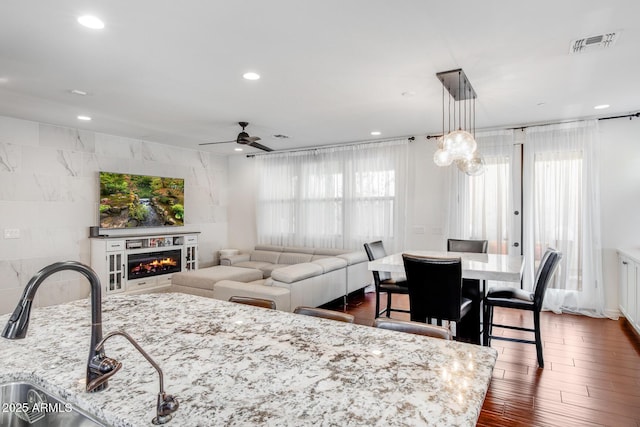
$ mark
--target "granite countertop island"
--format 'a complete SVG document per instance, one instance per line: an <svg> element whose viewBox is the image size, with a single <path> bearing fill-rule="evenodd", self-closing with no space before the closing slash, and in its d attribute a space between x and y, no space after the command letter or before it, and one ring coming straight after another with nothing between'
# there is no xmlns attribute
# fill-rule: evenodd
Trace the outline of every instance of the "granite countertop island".
<svg viewBox="0 0 640 427"><path fill-rule="evenodd" d="M419 425L472 426L476 424L490 381L497 354L494 349L253 307L178 293L111 296L103 300L103 334L119 329L128 332L163 369L165 391L179 398L180 406L167 426L263 426L367 426L382 425L415 426ZM159 388L158 375L151 365L122 337L115 336L105 344L106 355L122 362L123 368L112 377L106 390L94 393L84 392L90 333L90 305L88 299L33 310L27 337L22 340L0 339L0 383L28 379L114 426L151 426ZM0 316L0 326L4 326L10 315Z"/></svg>

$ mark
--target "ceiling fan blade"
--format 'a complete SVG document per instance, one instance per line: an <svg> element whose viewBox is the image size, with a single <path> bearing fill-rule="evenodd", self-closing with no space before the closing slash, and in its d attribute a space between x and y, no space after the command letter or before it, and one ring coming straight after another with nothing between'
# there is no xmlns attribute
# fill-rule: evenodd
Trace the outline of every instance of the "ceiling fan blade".
<svg viewBox="0 0 640 427"><path fill-rule="evenodd" d="M261 138L259 137L252 137L249 136L245 137L239 138L242 142L243 143L248 144L261 140Z"/></svg>
<svg viewBox="0 0 640 427"><path fill-rule="evenodd" d="M206 145L210 145L219 144L228 143L237 142L234 140L232 140L230 141L211 142L197 144L201 146Z"/></svg>
<svg viewBox="0 0 640 427"><path fill-rule="evenodd" d="M260 149L264 151L270 152L274 150L272 149L256 142L251 142L247 144L253 147Z"/></svg>

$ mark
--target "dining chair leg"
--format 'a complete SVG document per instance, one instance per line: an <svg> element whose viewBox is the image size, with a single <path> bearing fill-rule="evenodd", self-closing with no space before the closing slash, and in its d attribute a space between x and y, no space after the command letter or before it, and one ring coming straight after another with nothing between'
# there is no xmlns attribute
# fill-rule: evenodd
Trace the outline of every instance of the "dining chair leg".
<svg viewBox="0 0 640 427"><path fill-rule="evenodd" d="M386 317L390 318L391 304L392 298L392 294L391 292L387 292L387 302Z"/></svg>
<svg viewBox="0 0 640 427"><path fill-rule="evenodd" d="M375 314L375 318L378 318L380 315L380 294L378 290L376 290L376 295Z"/></svg>
<svg viewBox="0 0 640 427"><path fill-rule="evenodd" d="M541 338L540 321L540 313L534 310L534 328L535 340L537 355L538 364L540 368L544 368L543 353Z"/></svg>
<svg viewBox="0 0 640 427"><path fill-rule="evenodd" d="M492 329L493 306L485 307L483 315L483 346L490 346L490 344Z"/></svg>

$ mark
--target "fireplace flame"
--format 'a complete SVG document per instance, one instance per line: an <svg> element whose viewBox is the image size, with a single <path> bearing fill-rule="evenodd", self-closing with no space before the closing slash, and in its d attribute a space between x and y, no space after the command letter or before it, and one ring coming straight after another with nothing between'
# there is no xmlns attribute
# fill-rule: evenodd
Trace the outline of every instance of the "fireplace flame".
<svg viewBox="0 0 640 427"><path fill-rule="evenodd" d="M131 272L136 273L145 271L147 272L159 269L163 269L169 267L173 267L177 266L177 262L175 259L168 257L160 259L154 259L153 261L146 263L141 263L131 269Z"/></svg>

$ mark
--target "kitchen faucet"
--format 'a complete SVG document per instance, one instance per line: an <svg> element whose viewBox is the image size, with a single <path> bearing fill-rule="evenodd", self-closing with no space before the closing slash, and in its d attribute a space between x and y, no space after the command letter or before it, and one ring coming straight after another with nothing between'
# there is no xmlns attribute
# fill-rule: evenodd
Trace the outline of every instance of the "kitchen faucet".
<svg viewBox="0 0 640 427"><path fill-rule="evenodd" d="M2 337L10 339L25 339L29 324L30 313L34 297L41 283L52 274L66 270L77 271L87 278L91 287L91 332L90 347L86 377L87 391L91 392L104 390L108 385L107 380L121 368L121 363L106 356L104 352L103 346L98 347L98 343L102 340L102 302L100 281L95 272L87 266L75 261L64 261L55 263L45 267L33 276L26 286L17 306L2 332ZM89 384L96 384L90 391Z"/></svg>
<svg viewBox="0 0 640 427"><path fill-rule="evenodd" d="M159 376L159 386L160 390L158 395L157 406L157 415L153 418L152 423L157 425L166 423L171 420L172 416L171 414L178 409L179 403L177 399L173 396L165 393L163 383L163 373L159 366L153 360L130 335L123 331L115 331L106 335L97 345L97 349L101 349L106 341L115 335L119 335L125 337L145 358L156 370ZM91 388L100 384L101 380L100 378L93 383L88 383L86 388L90 391Z"/></svg>

